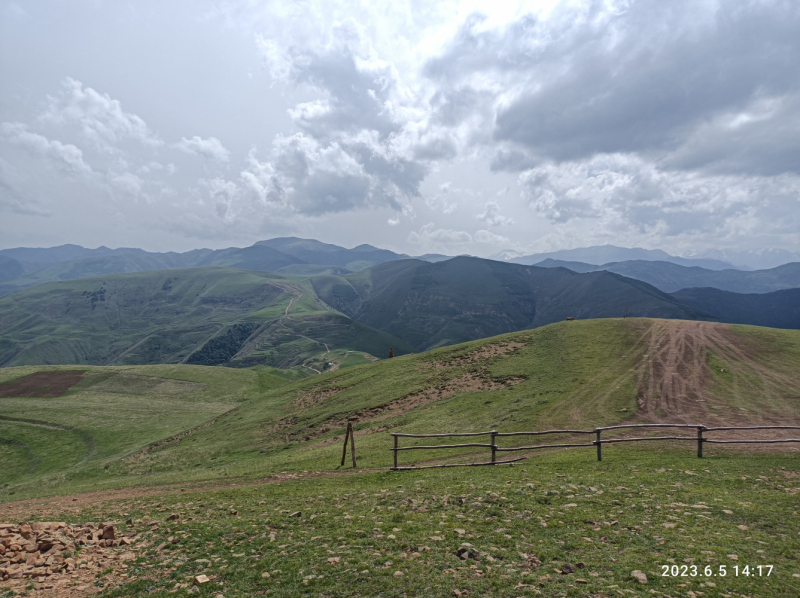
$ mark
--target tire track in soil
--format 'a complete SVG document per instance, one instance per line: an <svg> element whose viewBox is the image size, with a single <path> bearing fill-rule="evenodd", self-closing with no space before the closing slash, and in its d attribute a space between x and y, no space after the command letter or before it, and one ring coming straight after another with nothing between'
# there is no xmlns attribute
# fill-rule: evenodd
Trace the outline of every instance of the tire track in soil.
<svg viewBox="0 0 800 598"><path fill-rule="evenodd" d="M720 426L775 425L800 425L798 418L787 415L765 401L757 402L758 414L741 413L730 404L730 399L713 393L711 371L706 362L706 355L710 352L723 359L740 362L739 368L746 368L758 377L760 386L771 393L792 387L796 382L786 375L766 367L742 346L737 345L728 325L708 322L672 320L656 320L647 333L649 348L648 354L636 372L639 391L637 415L631 423L674 423L701 424L711 427ZM798 437L797 431L787 433L777 430L726 432L724 438L765 438ZM728 408L712 410L708 403ZM714 438L723 438L720 432Z"/></svg>

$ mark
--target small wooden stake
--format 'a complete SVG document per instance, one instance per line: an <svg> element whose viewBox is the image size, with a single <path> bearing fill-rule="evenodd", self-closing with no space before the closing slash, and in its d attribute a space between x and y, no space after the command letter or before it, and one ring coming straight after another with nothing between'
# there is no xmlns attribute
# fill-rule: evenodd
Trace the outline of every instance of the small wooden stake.
<svg viewBox="0 0 800 598"><path fill-rule="evenodd" d="M496 463L496 451L497 447L496 442L496 434L498 433L494 429L491 433L491 463L494 464Z"/></svg>
<svg viewBox="0 0 800 598"><path fill-rule="evenodd" d="M697 430L697 455L699 459L703 457L703 427L699 426Z"/></svg>
<svg viewBox="0 0 800 598"><path fill-rule="evenodd" d="M597 449L597 460L600 461L602 460L601 441L601 430L597 429L596 431L596 435L597 441L596 439Z"/></svg>
<svg viewBox="0 0 800 598"><path fill-rule="evenodd" d="M351 428L351 424L348 422L347 430L346 435L344 441L343 452L341 462L341 466L344 466L345 462L347 448L348 438L350 435Z"/></svg>
<svg viewBox="0 0 800 598"><path fill-rule="evenodd" d="M394 469L398 469L398 437L394 435Z"/></svg>
<svg viewBox="0 0 800 598"><path fill-rule="evenodd" d="M351 422L347 425L349 426L350 435L351 451L353 469L357 467L355 447L354 438L354 430Z"/></svg>

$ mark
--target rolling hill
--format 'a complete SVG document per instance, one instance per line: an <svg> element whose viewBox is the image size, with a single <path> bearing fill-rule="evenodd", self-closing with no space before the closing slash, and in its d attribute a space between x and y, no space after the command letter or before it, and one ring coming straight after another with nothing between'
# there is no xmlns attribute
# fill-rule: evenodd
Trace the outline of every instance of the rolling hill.
<svg viewBox="0 0 800 598"><path fill-rule="evenodd" d="M606 596L610 585L626 595L645 595L644 576L664 595L684 595L691 578L661 575L665 561L709 563L715 582L703 579L700 594L794 596L797 561L797 445L707 445L703 460L694 455L695 438L653 443L605 444L600 464L591 445L569 450L520 450L515 466L387 471L392 462L390 433L481 432L460 449L401 451L399 465L438 466L488 460L487 430L589 429L602 424L679 422L714 426L800 424L797 397L800 366L800 332L677 320L609 319L559 323L289 382L269 368L236 369L183 365L140 366L30 367L0 369L0 495L6 540L24 520L40 531L39 521L69 522L75 528L103 532L90 522L110 522L129 545L111 548L90 540L76 552L86 566L74 571L50 571L43 584L20 576L12 558L26 553L10 544L0 565L0 589L8 594L51 595L66 587L117 597L186 595L207 592L238 596L446 596L515 596L521 594ZM359 467L339 466L346 423L354 424ZM48 376L69 375L78 383L58 396L37 396L31 374L45 393ZM777 572L769 578L733 573L746 564L766 563ZM497 437L501 449L529 446L531 437ZM451 439L402 438L401 448L446 443ZM577 441L586 444L587 436L558 435L534 443Z"/></svg>
<svg viewBox="0 0 800 598"><path fill-rule="evenodd" d="M707 425L800 425L800 407L797 402L800 332L700 322L633 318L564 322L347 369L289 383L270 368L237 369L179 365L108 367L86 365L80 382L58 398L10 397L0 384L0 437L18 440L5 455L0 477L0 499L9 491L36 492L40 488L92 488L100 476L109 487L233 477L254 477L287 470L328 470L338 468L342 431L348 421L356 422L361 467L386 468L391 463L386 430L416 433L483 431L489 429L508 431L563 428L584 429L623 421L703 423ZM0 383L14 380L33 372L58 368L24 367L0 369ZM478 449L465 449L452 455L474 454ZM153 413L163 413L150 425ZM442 455L417 458L440 459Z"/></svg>
<svg viewBox="0 0 800 598"><path fill-rule="evenodd" d="M396 261L345 276L314 277L311 281L319 297L334 308L360 322L395 335L421 350L544 325L570 317L583 319L621 316L627 307L630 316L715 320L713 316L698 309L682 305L672 297L644 283L607 272L580 274L564 269L529 267L469 257L459 257L433 264L414 260Z"/></svg>
<svg viewBox="0 0 800 598"><path fill-rule="evenodd" d="M133 364L180 363L191 359L195 351L204 356L195 362L214 365L236 359L251 364L255 362L287 368L301 365L334 349L350 349L384 356L392 346L400 355L411 350L408 345L386 333L371 329L332 311L316 298L307 281L289 276L213 267L113 275L38 285L0 299L0 363L6 366L28 364ZM230 332L234 326L239 336L237 345L231 342Z"/></svg>

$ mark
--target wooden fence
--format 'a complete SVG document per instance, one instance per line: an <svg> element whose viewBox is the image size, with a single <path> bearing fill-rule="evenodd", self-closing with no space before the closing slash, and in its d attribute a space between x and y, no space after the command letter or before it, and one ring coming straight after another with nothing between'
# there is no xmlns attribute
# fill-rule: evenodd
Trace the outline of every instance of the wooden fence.
<svg viewBox="0 0 800 598"><path fill-rule="evenodd" d="M703 458L703 447L704 443L730 444L779 443L800 442L800 438L784 439L716 439L704 437L704 433L710 432L744 430L800 430L800 426L778 426L712 427L696 424L628 424L595 428L591 430L553 430L526 432L512 432L502 433L495 430L486 432L439 434L415 434L391 433L394 439L393 451L394 455L394 464L391 470L404 470L449 467L495 465L511 463L528 458L524 456L510 459L498 460L497 453L506 452L527 451L552 448L596 447L597 461L602 460L602 445L614 443L669 440L681 440L697 442L697 458ZM399 467L398 462L399 451L453 449L466 447L488 448L492 451L490 461L469 463L453 463L425 466L415 466ZM553 434L577 434L594 435L595 439L591 442L577 443L573 442L503 447L497 446L497 438L520 436L540 436ZM635 428L671 428L696 430L696 435L646 436L635 437L601 438L602 433L608 431ZM490 443L467 443L399 447L399 438L431 438L476 437L491 436Z"/></svg>

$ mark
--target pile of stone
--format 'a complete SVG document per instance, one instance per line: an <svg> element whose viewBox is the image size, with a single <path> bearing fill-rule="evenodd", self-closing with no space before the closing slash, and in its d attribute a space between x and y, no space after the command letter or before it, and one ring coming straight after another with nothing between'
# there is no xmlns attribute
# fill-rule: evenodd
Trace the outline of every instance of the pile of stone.
<svg viewBox="0 0 800 598"><path fill-rule="evenodd" d="M119 538L113 525L100 525L88 524L72 526L62 523L47 522L45 523L0 524L0 580L29 579L43 581L50 576L60 573L70 573L85 566L80 556L76 556L77 547L95 547L100 548L131 545L135 532L129 532Z"/></svg>

